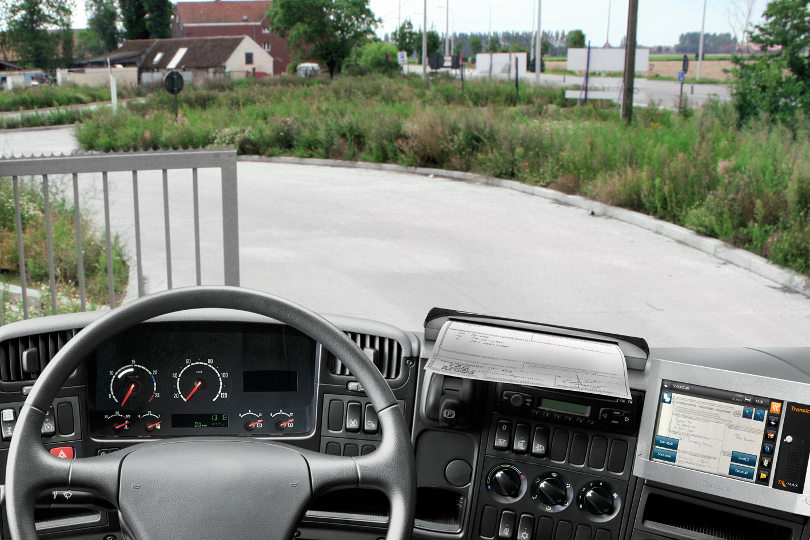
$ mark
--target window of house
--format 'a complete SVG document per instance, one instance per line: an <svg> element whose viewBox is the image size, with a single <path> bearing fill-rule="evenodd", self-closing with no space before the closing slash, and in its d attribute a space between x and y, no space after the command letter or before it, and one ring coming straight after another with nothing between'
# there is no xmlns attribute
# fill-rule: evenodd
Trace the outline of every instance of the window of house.
<svg viewBox="0 0 810 540"><path fill-rule="evenodd" d="M252 65L253 63L253 53L251 52L246 52L245 55L245 64L248 65Z"/></svg>
<svg viewBox="0 0 810 540"><path fill-rule="evenodd" d="M270 32L269 27L265 26L263 26L262 29L262 33L267 34L271 33Z"/></svg>
<svg viewBox="0 0 810 540"><path fill-rule="evenodd" d="M264 50L268 52L271 50L271 46L269 42L264 42L263 45Z"/></svg>
<svg viewBox="0 0 810 540"><path fill-rule="evenodd" d="M163 52L159 52L155 54L153 61L153 65L158 65L158 64L162 58L163 58L164 54Z"/></svg>

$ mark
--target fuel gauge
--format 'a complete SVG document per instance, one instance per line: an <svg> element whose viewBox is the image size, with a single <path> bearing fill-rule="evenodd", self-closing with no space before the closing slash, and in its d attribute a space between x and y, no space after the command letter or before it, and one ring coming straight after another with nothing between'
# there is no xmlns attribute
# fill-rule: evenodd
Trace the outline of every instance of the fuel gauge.
<svg viewBox="0 0 810 540"><path fill-rule="evenodd" d="M149 411L139 416L139 417L143 424L144 429L147 433L151 433L157 430L161 429L162 422L159 414Z"/></svg>
<svg viewBox="0 0 810 540"><path fill-rule="evenodd" d="M262 413L253 412L251 409L246 412L238 414L240 418L243 421L245 430L249 431L253 431L261 429L264 427L264 421L263 423Z"/></svg>

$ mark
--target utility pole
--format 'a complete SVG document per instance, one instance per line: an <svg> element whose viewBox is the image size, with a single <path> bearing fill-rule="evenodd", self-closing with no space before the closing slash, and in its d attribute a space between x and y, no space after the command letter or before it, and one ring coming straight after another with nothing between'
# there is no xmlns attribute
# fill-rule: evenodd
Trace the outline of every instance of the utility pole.
<svg viewBox="0 0 810 540"><path fill-rule="evenodd" d="M422 56L421 60L422 64L422 76L424 80L427 80L427 0L424 0L423 20L422 39Z"/></svg>
<svg viewBox="0 0 810 540"><path fill-rule="evenodd" d="M605 47L609 47L609 42L610 44L609 38L610 28L611 8L612 0L608 0L608 14L607 25L606 38Z"/></svg>
<svg viewBox="0 0 810 540"><path fill-rule="evenodd" d="M449 10L449 0L447 0L446 5L446 23L445 46L445 56L449 56L451 54L450 49L450 40L449 27L450 29L449 22L450 18L449 15L450 11Z"/></svg>
<svg viewBox="0 0 810 540"><path fill-rule="evenodd" d="M622 105L621 115L625 123L629 125L632 121L633 111L633 99L635 72L635 64L637 40L637 32L638 0L629 0L628 18L627 27L627 37L625 51L625 58Z"/></svg>
<svg viewBox="0 0 810 540"><path fill-rule="evenodd" d="M701 75L702 63L704 52L704 42L705 20L706 16L707 0L704 0L703 11L702 24L701 28L699 45L698 58L697 76L696 77L699 82Z"/></svg>
<svg viewBox="0 0 810 540"><path fill-rule="evenodd" d="M399 0L398 5L398 22L397 29L399 30L401 26L401 7L402 3L401 0Z"/></svg>
<svg viewBox="0 0 810 540"><path fill-rule="evenodd" d="M537 27L535 41L535 74L536 84L540 85L540 78L542 62L542 41L541 18L541 12L542 0L538 0L537 9Z"/></svg>

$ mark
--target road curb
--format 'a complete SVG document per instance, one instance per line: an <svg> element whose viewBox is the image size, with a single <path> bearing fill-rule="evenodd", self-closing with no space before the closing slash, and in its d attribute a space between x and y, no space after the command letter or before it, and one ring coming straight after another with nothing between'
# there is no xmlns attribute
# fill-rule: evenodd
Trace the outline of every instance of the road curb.
<svg viewBox="0 0 810 540"><path fill-rule="evenodd" d="M458 171L403 166L391 164L347 161L313 158L246 156L238 156L238 161L253 162L263 162L374 170L407 173L450 179L474 184L505 188L550 200L562 204L586 210L597 216L603 216L618 220L664 236L702 252L712 255L725 262L739 267L771 281L788 290L810 297L810 278L775 264L762 257L719 240L701 235L686 228L637 212L608 205L579 196L566 194L550 189L509 180Z"/></svg>

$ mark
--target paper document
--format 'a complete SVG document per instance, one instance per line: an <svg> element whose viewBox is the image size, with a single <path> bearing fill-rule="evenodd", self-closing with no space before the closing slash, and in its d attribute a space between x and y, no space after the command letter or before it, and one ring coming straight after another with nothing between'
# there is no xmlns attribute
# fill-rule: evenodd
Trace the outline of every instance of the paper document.
<svg viewBox="0 0 810 540"><path fill-rule="evenodd" d="M497 382L549 388L559 390L584 392L619 398L631 399L624 356L618 345L536 332L448 320L441 329L425 369L443 375Z"/></svg>

